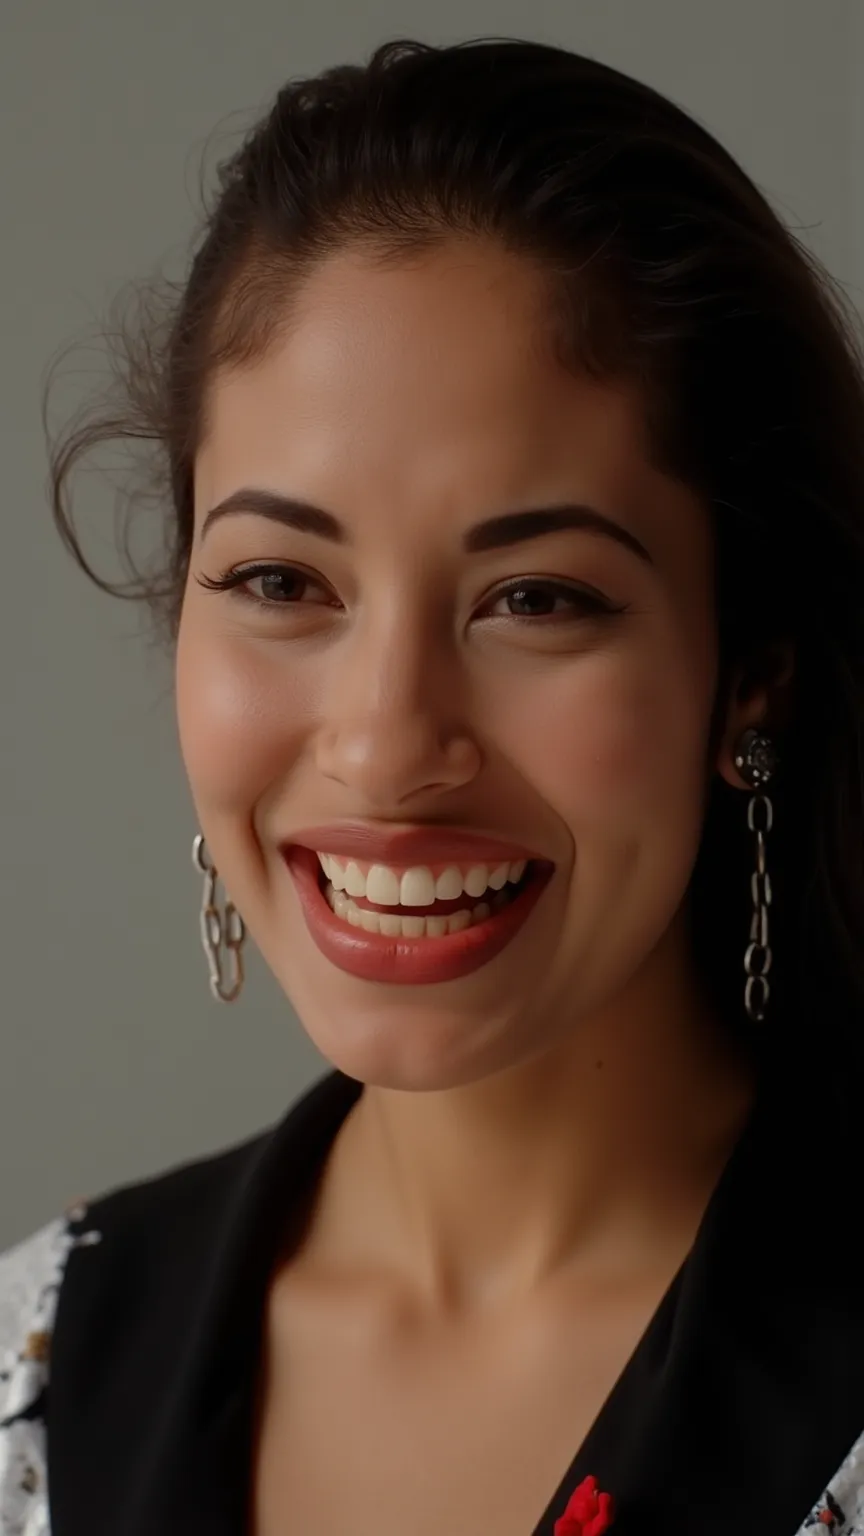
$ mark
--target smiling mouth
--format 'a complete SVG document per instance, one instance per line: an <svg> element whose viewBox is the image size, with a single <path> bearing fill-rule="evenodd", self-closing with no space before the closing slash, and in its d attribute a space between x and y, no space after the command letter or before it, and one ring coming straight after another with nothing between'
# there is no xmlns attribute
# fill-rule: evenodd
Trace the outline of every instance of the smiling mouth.
<svg viewBox="0 0 864 1536"><path fill-rule="evenodd" d="M420 866L401 870L382 865L367 865L319 853L319 889L336 917L350 927L389 938L424 939L433 940L460 933L504 911L534 877L534 863L523 859L491 865Z"/></svg>
<svg viewBox="0 0 864 1536"><path fill-rule="evenodd" d="M390 866L318 851L306 845L294 844L283 847L283 856L299 896L307 928L317 948L335 967L367 981L413 985L435 983L464 977L494 959L519 934L553 874L554 864L534 858L503 859L487 864L454 861L438 864Z"/></svg>

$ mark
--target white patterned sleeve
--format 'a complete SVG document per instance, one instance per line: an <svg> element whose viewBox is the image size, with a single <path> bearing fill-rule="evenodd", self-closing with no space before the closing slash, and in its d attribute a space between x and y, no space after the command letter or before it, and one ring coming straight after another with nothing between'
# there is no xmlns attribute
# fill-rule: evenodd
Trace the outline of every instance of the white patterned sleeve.
<svg viewBox="0 0 864 1536"><path fill-rule="evenodd" d="M823 1496L814 1508L796 1536L820 1536L823 1532L833 1536L864 1536L864 1434L862 1434L835 1475Z"/></svg>
<svg viewBox="0 0 864 1536"><path fill-rule="evenodd" d="M69 1250L82 1239L71 1236L67 1219L58 1218L0 1256L0 1536L51 1536L46 1480L45 1409L49 1370L50 1346L58 1295Z"/></svg>

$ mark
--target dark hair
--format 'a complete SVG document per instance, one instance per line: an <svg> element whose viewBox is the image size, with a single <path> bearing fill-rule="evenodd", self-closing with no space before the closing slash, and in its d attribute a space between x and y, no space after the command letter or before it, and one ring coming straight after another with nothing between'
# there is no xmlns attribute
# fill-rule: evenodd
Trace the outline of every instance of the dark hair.
<svg viewBox="0 0 864 1536"><path fill-rule="evenodd" d="M829 1013L854 1045L864 993L864 830L861 743L864 716L864 369L857 316L840 288L780 220L743 170L706 130L656 91L594 60L552 47L515 40L478 40L446 48L400 40L378 48L367 64L342 66L287 84L235 154L224 163L188 277L158 316L145 299L115 349L122 401L72 423L52 448L51 501L59 531L81 565L107 591L148 598L176 635L192 537L193 461L214 368L259 356L309 270L330 251L360 243L375 260L398 262L454 234L494 239L547 271L555 344L564 360L597 376L639 382L656 464L694 489L712 512L716 534L721 654L727 668L782 638L795 646L795 709L785 731L769 852L775 888L773 996L764 1038L788 1031L794 1001L805 1032L821 1028ZM161 570L112 585L89 567L71 518L70 473L90 450L112 439L150 446L167 513L165 557ZM740 1024L752 850L741 798L717 781L713 788L692 892L696 946L720 1005Z"/></svg>

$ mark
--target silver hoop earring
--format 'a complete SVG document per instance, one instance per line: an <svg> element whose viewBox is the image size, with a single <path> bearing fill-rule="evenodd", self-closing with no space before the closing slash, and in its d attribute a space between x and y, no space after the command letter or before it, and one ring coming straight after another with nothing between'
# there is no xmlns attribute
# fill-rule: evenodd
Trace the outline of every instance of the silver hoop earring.
<svg viewBox="0 0 864 1536"><path fill-rule="evenodd" d="M208 964L211 993L217 1000L228 1003L236 1000L243 986L244 972L242 950L246 935L244 920L228 898L222 912L216 904L216 887L218 872L209 857L203 835L199 833L194 839L192 853L193 865L205 876L200 918L201 938ZM227 986L223 967L229 971L230 979Z"/></svg>
<svg viewBox="0 0 864 1536"><path fill-rule="evenodd" d="M747 823L756 840L756 858L751 880L752 915L749 940L744 956L745 986L744 1001L747 1014L755 1023L764 1021L770 994L769 973L773 962L769 939L769 911L772 901L771 881L766 862L766 839L773 827L773 807L771 799L764 791L776 772L777 754L772 740L762 732L752 728L744 732L735 751L734 766L753 792L748 803Z"/></svg>

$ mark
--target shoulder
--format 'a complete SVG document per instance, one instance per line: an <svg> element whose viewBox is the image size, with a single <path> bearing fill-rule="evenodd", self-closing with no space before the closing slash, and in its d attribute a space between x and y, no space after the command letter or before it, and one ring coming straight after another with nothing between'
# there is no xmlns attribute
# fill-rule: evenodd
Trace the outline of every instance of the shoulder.
<svg viewBox="0 0 864 1536"><path fill-rule="evenodd" d="M51 1502L56 1522L73 1529L75 1517L87 1528L82 1491L98 1482L106 1507L122 1511L142 1460L176 1443L175 1424L192 1425L194 1407L207 1399L204 1387L246 1318L251 1318L293 1209L301 1216L313 1169L320 1167L332 1139L359 1092L359 1086L332 1073L291 1106L281 1121L229 1147L105 1189L0 1256L0 1536L49 1536L46 1445L52 1444Z"/></svg>
<svg viewBox="0 0 864 1536"><path fill-rule="evenodd" d="M80 1201L0 1255L0 1436L9 1423L23 1417L40 1418L37 1406L45 1395L52 1340L63 1288L81 1250L103 1244L103 1237L124 1239L110 1244L112 1265L123 1262L130 1243L133 1267L145 1245L152 1257L152 1238L161 1232L177 1256L178 1245L169 1241L200 1223L206 1226L224 1201L224 1194L260 1139L256 1137L234 1147L109 1190L89 1201Z"/></svg>
<svg viewBox="0 0 864 1536"><path fill-rule="evenodd" d="M0 1254L0 1536L50 1536L47 1489L48 1401L52 1382L57 1323L68 1279L85 1257L81 1251L101 1247L107 1235L112 1260L106 1265L88 1260L85 1271L94 1283L94 1302L122 1282L123 1274L153 1278L152 1259L161 1247L151 1239L161 1233L164 1248L178 1250L171 1235L187 1234L197 1221L206 1225L231 1182L232 1171L242 1164L244 1145L114 1188L90 1201L76 1204Z"/></svg>
<svg viewBox="0 0 864 1536"><path fill-rule="evenodd" d="M65 1216L53 1220L14 1246L0 1254L0 1373L5 1381L8 1368L8 1352L14 1348L22 1330L37 1320L44 1321L46 1313L51 1310L51 1300L61 1279L69 1246L70 1226Z"/></svg>

